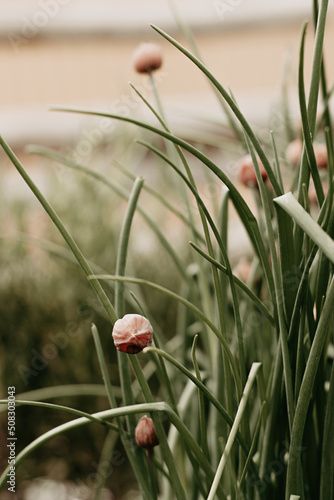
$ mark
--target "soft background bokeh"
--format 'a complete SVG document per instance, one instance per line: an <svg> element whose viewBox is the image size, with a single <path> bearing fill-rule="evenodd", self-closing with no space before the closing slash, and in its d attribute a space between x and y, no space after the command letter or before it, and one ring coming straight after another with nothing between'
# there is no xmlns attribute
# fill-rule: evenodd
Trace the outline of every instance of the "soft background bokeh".
<svg viewBox="0 0 334 500"><path fill-rule="evenodd" d="M45 112L51 104L97 104L111 106L131 95L127 81L142 85L143 79L134 74L131 63L131 55L138 42L144 39L161 42L164 52L164 64L160 87L161 94L176 104L200 104L214 108L214 99L210 99L207 82L191 63L153 32L148 23L153 23L181 39L169 3L165 0L124 1L98 0L94 2L79 0L2 0L0 7L0 56L2 72L0 99L0 131L14 142L27 139L51 141L74 137L77 132L77 118L65 118ZM249 107L248 113L252 115L259 111L259 102L267 109L272 100L279 92L285 59L291 58L295 79L301 21L311 18L311 2L307 0L290 1L232 0L184 0L176 3L181 17L193 30L204 61L224 85L229 85L242 105ZM332 16L327 29L327 53L333 45ZM310 51L312 29L310 24L306 68L309 72Z"/></svg>

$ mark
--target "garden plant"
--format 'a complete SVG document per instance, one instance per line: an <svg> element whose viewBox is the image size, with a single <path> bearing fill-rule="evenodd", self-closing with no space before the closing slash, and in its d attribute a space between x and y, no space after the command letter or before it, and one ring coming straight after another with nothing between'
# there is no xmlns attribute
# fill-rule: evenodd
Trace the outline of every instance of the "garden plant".
<svg viewBox="0 0 334 500"><path fill-rule="evenodd" d="M127 199L127 207L119 231L114 270L108 271L86 257L80 249L80 233L75 239L4 139L0 137L0 145L59 231L68 249L63 248L63 257L81 268L102 306L108 322L109 333L102 336L96 324L90 325L95 348L90 354L97 359L108 402L104 409L92 412L49 401L45 390L43 399L38 388L25 399L16 393L16 412L29 405L40 411L66 412L67 421L48 430L34 439L17 454L15 466L18 473L25 460L52 439L79 429L84 439L86 427L99 424L105 431L99 459L100 469L113 462L113 449L121 443L138 486L138 497L144 500L165 499L242 499L329 500L334 498L334 330L333 326L334 298L334 218L333 201L334 143L330 108L331 94L327 86L323 53L328 0L313 1L315 35L309 91L304 83L304 55L307 24L301 30L298 76L300 128L291 123L287 101L283 100L284 130L267 130L267 140L260 140L240 108L232 90L224 88L202 61L190 33L185 31L191 51L156 26L152 30L194 64L210 83L229 125L232 142L243 148L244 154L234 162L240 175L236 183L223 166L210 158L210 149L174 134L168 123L155 78L162 61L158 47L151 44L142 45L134 56L137 71L145 73L153 92L149 98L135 87L131 89L148 109L155 121L144 121L131 116L101 111L57 107L56 111L79 113L127 123L138 132L138 143L163 169L166 183L171 176L178 187L163 194L146 184L142 175L135 178L130 192L122 191L109 176L50 149L31 147L30 151L56 161L93 183L102 183L112 196L120 195ZM164 287L157 272L152 279L131 274L130 248L146 237L146 232L152 231L164 249L159 256L161 269L166 261L172 262L178 276L177 288ZM183 253L176 250L156 221L149 205L139 204L144 193L153 196L166 214L179 220L190 239L189 248ZM228 244L231 206L245 230L252 249L243 273L237 271ZM191 165L194 157L219 187L220 198L216 205L206 202ZM167 297L175 322L175 332L168 332L163 313L156 320L145 297L156 296ZM105 350L117 350L118 379L111 378ZM146 222L134 239L132 235L137 214ZM107 476L95 486L95 499L102 498ZM9 464L0 477L0 488L7 489ZM6 410L8 402L4 397L1 410Z"/></svg>

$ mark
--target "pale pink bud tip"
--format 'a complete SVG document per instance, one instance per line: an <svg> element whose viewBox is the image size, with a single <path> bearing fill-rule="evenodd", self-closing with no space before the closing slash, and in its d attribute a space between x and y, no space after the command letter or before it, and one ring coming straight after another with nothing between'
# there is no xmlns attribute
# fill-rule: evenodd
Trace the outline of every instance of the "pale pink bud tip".
<svg viewBox="0 0 334 500"><path fill-rule="evenodd" d="M286 151L286 157L289 163L293 165L297 165L300 163L303 147L303 143L301 139L296 139L294 140L288 144Z"/></svg>
<svg viewBox="0 0 334 500"><path fill-rule="evenodd" d="M317 165L319 169L322 169L327 168L328 162L327 146L323 143L314 143L313 146Z"/></svg>
<svg viewBox="0 0 334 500"><path fill-rule="evenodd" d="M153 43L145 43L140 44L134 52L133 57L133 62L135 70L140 73L148 73L152 71L160 68L162 63L162 57L161 50L159 46Z"/></svg>
<svg viewBox="0 0 334 500"><path fill-rule="evenodd" d="M138 446L147 449L151 449L155 446L159 444L158 440L152 419L144 415L138 422L135 431L135 439Z"/></svg>
<svg viewBox="0 0 334 500"><path fill-rule="evenodd" d="M293 165L297 165L300 163L303 149L303 143L300 139L296 139L288 144L286 151L286 157L289 163ZM319 169L327 168L328 161L327 148L325 143L314 142L313 145L314 153L317 165Z"/></svg>
<svg viewBox="0 0 334 500"><path fill-rule="evenodd" d="M249 185L258 186L254 167L251 155L246 155L239 160L238 165L238 169L239 169L238 173L240 182L246 186L251 186ZM260 172L262 178L265 182L268 177L263 165L261 161L257 159Z"/></svg>
<svg viewBox="0 0 334 500"><path fill-rule="evenodd" d="M153 329L149 321L143 316L136 314L127 314L122 318L117 320L114 325L112 334L115 346L118 350L130 354L135 354L141 351L146 347L151 345L153 337Z"/></svg>

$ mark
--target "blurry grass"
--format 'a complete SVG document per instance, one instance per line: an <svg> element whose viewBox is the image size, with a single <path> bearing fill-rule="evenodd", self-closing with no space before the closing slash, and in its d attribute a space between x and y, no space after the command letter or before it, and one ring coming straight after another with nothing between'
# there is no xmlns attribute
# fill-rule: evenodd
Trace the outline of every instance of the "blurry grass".
<svg viewBox="0 0 334 500"><path fill-rule="evenodd" d="M0 392L5 397L8 385L15 385L17 393L48 387L52 398L52 387L68 384L92 384L101 382L97 360L92 354L94 349L90 328L92 320L98 325L104 347L112 383L117 386L119 382L116 355L112 342L110 324L89 285L82 275L58 234L48 223L42 209L30 201L29 192L7 192L6 181L0 184L0 238ZM57 164L46 158L34 169L35 155L29 159L33 176L47 188L50 201L90 261L98 263L100 269L114 272L120 226L127 203L103 185L65 167L62 171ZM55 479L87 477L102 445L105 432L97 426L90 426L83 442L78 431L72 433L70 443L67 437L60 437L24 463L18 477L25 478L45 475L53 478L52 464L59 463ZM171 260L164 259L164 266L159 265L165 253L153 235L148 232L143 220L136 214L133 238L130 243L130 259L132 272L153 279L158 274L167 287L177 288L181 280ZM23 423L30 433L23 433L20 444L23 448L31 438L64 421L65 416L51 414L43 409L37 415L31 408L21 408L18 414L19 424ZM176 327L175 314L168 299L138 290L142 303L149 303L152 316L159 323L162 315L168 337L172 337ZM110 151L114 151L114 143L106 143L98 146L86 160L86 165L103 165L102 170L114 180L118 180L125 190L132 182L118 171L110 160ZM57 400L89 412L104 408L105 397L70 397ZM127 167L134 171L139 168L137 152L129 156L128 136L121 142L125 150L118 153L118 162L126 155ZM154 206L154 201L148 200L156 219L160 217L160 225L169 227L170 233L174 233L174 224L164 218L163 210ZM179 240L180 232L169 236L179 248L180 256L185 242ZM161 175L154 171L152 177L159 179ZM113 290L108 290L109 295L113 301ZM3 455L1 469L7 458ZM68 456L67 464L60 458ZM139 237L144 230L145 239ZM152 159L147 159L153 169ZM187 249L183 255L187 261ZM120 140L116 146L120 150Z"/></svg>

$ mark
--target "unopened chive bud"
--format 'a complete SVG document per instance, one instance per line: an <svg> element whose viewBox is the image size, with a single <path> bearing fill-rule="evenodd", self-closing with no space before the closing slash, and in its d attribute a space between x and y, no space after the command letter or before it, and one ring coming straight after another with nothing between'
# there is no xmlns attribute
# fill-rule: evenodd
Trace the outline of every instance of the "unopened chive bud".
<svg viewBox="0 0 334 500"><path fill-rule="evenodd" d="M153 43L149 43L145 42L140 44L134 52L133 57L133 63L135 70L139 73L149 73L160 68L162 63L162 57L161 50L159 46Z"/></svg>
<svg viewBox="0 0 334 500"><path fill-rule="evenodd" d="M144 448L150 450L155 446L159 444L158 440L152 419L145 415L139 420L135 430L135 438L136 442L139 447Z"/></svg>
<svg viewBox="0 0 334 500"><path fill-rule="evenodd" d="M255 170L251 155L246 155L240 159L238 163L238 173L240 182L246 186L258 186ZM261 161L257 159L260 172L262 178L265 182L267 180L268 176L264 167Z"/></svg>
<svg viewBox="0 0 334 500"><path fill-rule="evenodd" d="M152 344L153 336L153 329L147 318L137 314L128 314L116 321L113 328L112 334L115 346L118 350L130 354L136 354Z"/></svg>

